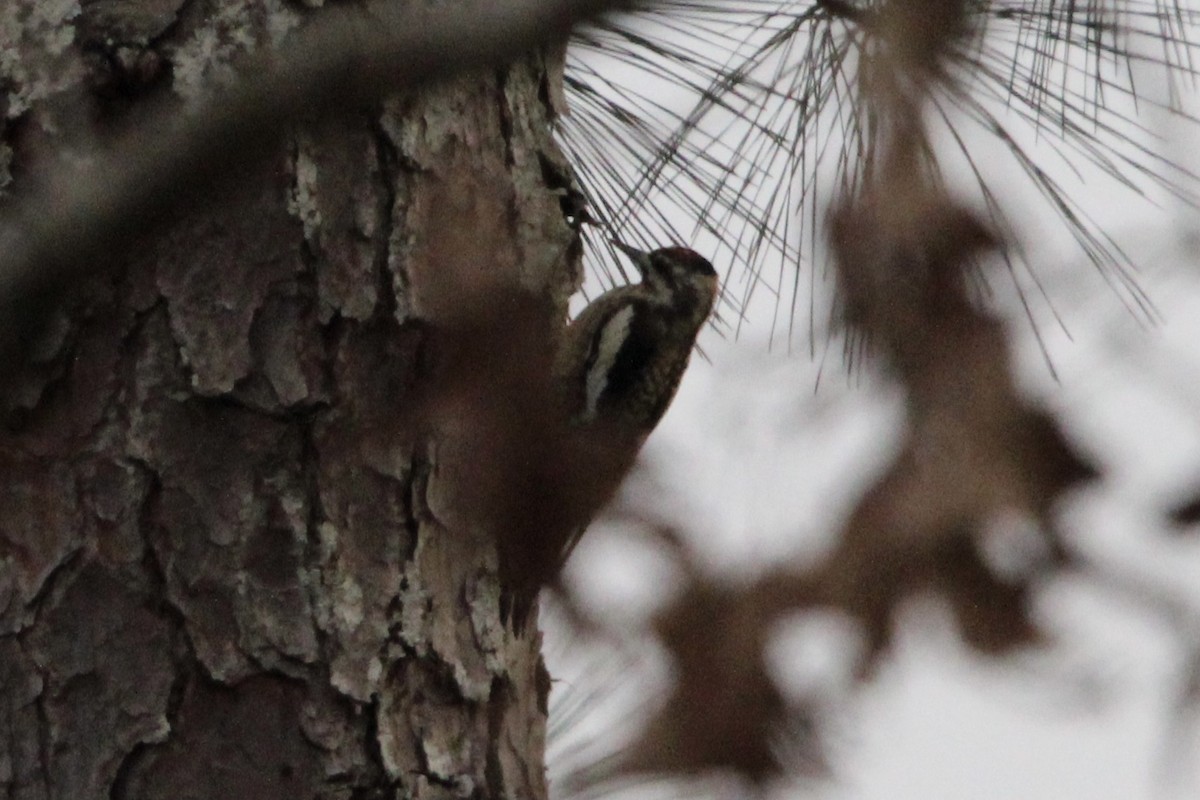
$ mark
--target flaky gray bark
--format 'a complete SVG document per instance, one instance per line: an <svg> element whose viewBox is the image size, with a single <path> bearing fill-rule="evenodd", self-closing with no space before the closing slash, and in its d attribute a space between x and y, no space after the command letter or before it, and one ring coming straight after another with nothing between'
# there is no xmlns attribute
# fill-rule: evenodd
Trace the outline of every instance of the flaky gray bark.
<svg viewBox="0 0 1200 800"><path fill-rule="evenodd" d="M518 634L502 622L496 548L486 520L471 512L464 475L478 474L470 421L415 411L428 386L429 338L443 319L510 291L532 292L561 313L576 274L557 198L545 184L540 158L555 160L542 58L532 57L509 69L394 102L360 118L307 128L214 208L196 209L121 259L120 272L82 284L48 327L16 384L0 387L5 424L0 431L0 793L9 798L544 797L543 751L546 681L534 625ZM68 150L102 126L125 124L145 96L170 92L184 104L212 81L229 80L238 54L274 43L309 13L278 0L95 0L81 4L10 0L0 7L0 79L6 114L0 151L9 203L40 160Z"/></svg>

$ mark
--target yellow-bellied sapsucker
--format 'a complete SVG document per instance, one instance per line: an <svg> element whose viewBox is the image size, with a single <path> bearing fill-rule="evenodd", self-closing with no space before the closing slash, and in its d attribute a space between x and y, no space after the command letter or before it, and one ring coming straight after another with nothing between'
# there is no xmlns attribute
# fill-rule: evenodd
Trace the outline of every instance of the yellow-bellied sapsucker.
<svg viewBox="0 0 1200 800"><path fill-rule="evenodd" d="M565 392L572 423L585 426L600 425L622 438L627 434L639 445L658 423L676 393L702 325L711 313L717 294L718 278L710 262L689 248L671 247L645 252L614 242L633 262L642 275L642 282L609 290L585 308L569 326L555 369Z"/></svg>
<svg viewBox="0 0 1200 800"><path fill-rule="evenodd" d="M550 444L528 460L533 471L520 517L521 527L502 539L499 557L510 588L506 605L517 628L524 628L539 588L553 581L598 509L611 498L644 442L672 401L689 360L698 333L713 308L719 286L716 273L708 261L690 249L675 246L646 253L616 242L641 272L642 282L610 290L591 303L567 327L555 358L553 376L558 395L556 411L544 421Z"/></svg>

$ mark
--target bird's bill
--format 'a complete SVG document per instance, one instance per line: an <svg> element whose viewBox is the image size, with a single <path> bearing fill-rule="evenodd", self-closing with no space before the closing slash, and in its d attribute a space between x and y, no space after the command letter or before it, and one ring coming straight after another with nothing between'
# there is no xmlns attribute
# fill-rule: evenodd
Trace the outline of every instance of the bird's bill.
<svg viewBox="0 0 1200 800"><path fill-rule="evenodd" d="M614 246L626 254L643 275L644 278L649 270L650 262L648 253L629 246L618 240L614 239L610 241Z"/></svg>

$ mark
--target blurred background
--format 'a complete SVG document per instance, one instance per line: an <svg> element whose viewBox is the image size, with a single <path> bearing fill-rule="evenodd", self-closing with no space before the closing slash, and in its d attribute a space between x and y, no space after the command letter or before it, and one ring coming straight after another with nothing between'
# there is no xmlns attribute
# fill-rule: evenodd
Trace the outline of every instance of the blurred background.
<svg viewBox="0 0 1200 800"><path fill-rule="evenodd" d="M980 53L1009 45L1008 97L976 75L960 82L1015 133L1007 140L985 126L929 125L948 192L982 215L1001 208L1011 263L985 265L977 304L1004 325L1019 397L1055 420L1069 444L1100 476L1054 496L1052 526L1070 557L1056 565L1037 521L1019 509L997 512L973 535L991 572L1021 578L1023 607L1038 635L990 653L960 638L952 610L938 590L914 591L899 603L885 653L864 672L865 635L851 616L832 608L799 608L772 621L763 659L770 679L803 724L776 742L784 773L767 781L769 795L861 800L921 798L1193 798L1200 793L1200 527L1177 513L1200 491L1200 218L1186 195L1195 191L1195 97L1187 67L1153 46L1157 28L1136 21L1129 52L1150 52L1146 60L1098 62L1063 44L1024 47L1000 31ZM679 679L678 662L654 633L696 575L735 594L783 563L802 570L830 557L857 505L900 454L908 426L904 387L877 362L860 358L839 326L826 217L839 196L834 157L801 152L845 130L845 123L811 113L799 145L778 144L778 161L753 146L760 118L735 103L698 116L697 90L679 78L679 49L714 59L717 75L735 75L738 47L713 37L707 50L696 45L696 27L648 33L631 20L624 24L659 43L644 55L659 66L633 64L612 46L572 49L567 69L612 102L630 104L629 85L662 105L638 112L649 127L682 128L697 150L658 151L656 174L632 157L625 183L645 188L637 207L596 205L639 247L672 237L713 257L725 285L720 317L703 335L678 397L608 516L594 524L566 568L563 595L543 614L550 671L555 678L549 769L557 796L588 795L588 774L604 773L604 758L639 740ZM749 782L710 777L683 784L630 777L619 797L738 796ZM1101 234L1107 252L1099 259L1013 156L1014 145L1075 204L1070 214ZM750 207L688 206L687 196L723 196L701 151L726 164ZM613 256L598 245L590 251L589 297L616 281ZM577 150L585 192L615 174ZM1102 158L1064 144L1080 113L1094 124L1078 128ZM1138 170L1146 163L1171 173L1183 192L1170 191ZM587 129L589 101L573 98L567 128ZM1044 97L1034 115L1018 98L1036 85ZM791 73L775 64L762 83L779 87ZM1101 75L1096 102L1086 101L1090 75ZM1071 110L1049 111L1056 93Z"/></svg>

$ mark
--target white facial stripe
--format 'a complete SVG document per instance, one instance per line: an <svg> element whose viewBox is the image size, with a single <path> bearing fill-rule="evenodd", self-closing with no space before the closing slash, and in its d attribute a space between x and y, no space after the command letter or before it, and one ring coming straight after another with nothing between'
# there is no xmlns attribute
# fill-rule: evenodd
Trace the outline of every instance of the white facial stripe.
<svg viewBox="0 0 1200 800"><path fill-rule="evenodd" d="M597 410L598 401L607 384L607 377L619 351L626 338L635 307L628 305L612 316L604 325L599 337L596 357L586 377L586 392L585 415L588 419L594 418Z"/></svg>

